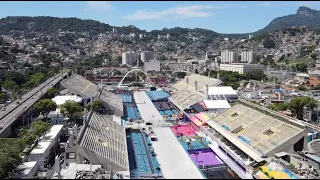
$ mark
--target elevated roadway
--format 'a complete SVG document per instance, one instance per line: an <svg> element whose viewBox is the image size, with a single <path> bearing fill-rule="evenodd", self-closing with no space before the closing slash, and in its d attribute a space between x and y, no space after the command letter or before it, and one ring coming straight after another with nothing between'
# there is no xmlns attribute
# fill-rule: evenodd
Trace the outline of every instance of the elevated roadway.
<svg viewBox="0 0 320 180"><path fill-rule="evenodd" d="M53 87L66 76L67 76L68 72L66 72L62 74L58 74L48 79L44 82L38 86L22 96L18 99L6 106L4 111L0 111L0 126L1 128L0 133L0 137L8 137L11 133L11 127L21 115L31 107L46 93L48 89Z"/></svg>

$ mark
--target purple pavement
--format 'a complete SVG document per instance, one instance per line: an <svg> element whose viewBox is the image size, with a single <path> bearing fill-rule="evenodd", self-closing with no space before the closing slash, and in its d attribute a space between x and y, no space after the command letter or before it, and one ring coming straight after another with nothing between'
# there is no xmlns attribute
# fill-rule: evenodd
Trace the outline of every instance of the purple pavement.
<svg viewBox="0 0 320 180"><path fill-rule="evenodd" d="M200 149L197 159L198 162L196 162L196 158L195 152L190 153L191 159L198 165L218 165L223 164L222 160L213 152L212 151L206 152L202 152Z"/></svg>

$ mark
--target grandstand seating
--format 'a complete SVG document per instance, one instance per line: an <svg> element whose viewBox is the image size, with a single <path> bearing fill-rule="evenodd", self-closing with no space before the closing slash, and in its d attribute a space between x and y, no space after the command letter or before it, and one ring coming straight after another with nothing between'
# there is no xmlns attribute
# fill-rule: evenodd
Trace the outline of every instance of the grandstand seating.
<svg viewBox="0 0 320 180"><path fill-rule="evenodd" d="M149 155L151 159L153 168L156 173L157 173L159 172L156 172L157 167L160 167L160 163L159 165L158 161L156 157L152 157L152 150L149 150L148 148ZM151 144L151 143L150 139L145 137L146 136L143 136L145 140L147 145L150 144ZM161 171L160 169L159 174L161 173Z"/></svg>
<svg viewBox="0 0 320 180"><path fill-rule="evenodd" d="M153 101L163 99L165 99L169 97L169 94L161 90L162 91L147 91L146 93L151 100Z"/></svg>
<svg viewBox="0 0 320 180"><path fill-rule="evenodd" d="M66 88L68 89L73 93L79 95L83 97L92 97L96 95L98 91L97 85L88 80L83 77L79 75L73 75L68 78L64 80L61 81L61 85Z"/></svg>
<svg viewBox="0 0 320 180"><path fill-rule="evenodd" d="M173 95L169 97L169 100L174 104L181 110L183 110L189 107L194 104L199 102L207 98L206 97L204 94L197 92L193 90L187 89L183 89L179 91L174 93Z"/></svg>
<svg viewBox="0 0 320 180"><path fill-rule="evenodd" d="M253 109L242 104L238 104L225 111L210 121L214 121L219 124L225 129L230 132L231 135L238 139L245 144L249 146L262 154L266 154L304 131L304 129L294 125L281 120L277 119L273 116L267 115L261 111L256 110L258 109Z"/></svg>
<svg viewBox="0 0 320 180"><path fill-rule="evenodd" d="M127 111L128 115L127 113L128 117L129 118L133 120L136 120L137 118L135 110L136 108L129 106L127 106Z"/></svg>
<svg viewBox="0 0 320 180"><path fill-rule="evenodd" d="M141 133L132 132L131 135L131 137L133 141L133 147L135 152L136 162L137 168L139 172L145 173L149 173L151 174L152 172L149 161L145 146L143 142L142 135Z"/></svg>
<svg viewBox="0 0 320 180"><path fill-rule="evenodd" d="M123 103L131 103L132 102L132 98L131 95L128 95L120 94L121 100L122 98Z"/></svg>
<svg viewBox="0 0 320 180"><path fill-rule="evenodd" d="M207 85L210 87L214 86L218 86L221 82L219 79L211 78L197 74L194 74L194 73L185 77L183 80L179 81L173 85L173 88L177 89L179 91L183 89L187 88L186 78L187 79L188 77L188 89L196 90L195 89L195 81L197 81L198 91L203 89Z"/></svg>
<svg viewBox="0 0 320 180"><path fill-rule="evenodd" d="M93 152L103 158L111 162L117 166L114 167L118 170L128 170L129 163L128 162L128 155L126 143L125 129L112 120L113 116L100 115L100 114L93 112L91 118L88 120L89 124L85 131L83 137L80 142L80 146ZM91 160L96 160L96 157Z"/></svg>

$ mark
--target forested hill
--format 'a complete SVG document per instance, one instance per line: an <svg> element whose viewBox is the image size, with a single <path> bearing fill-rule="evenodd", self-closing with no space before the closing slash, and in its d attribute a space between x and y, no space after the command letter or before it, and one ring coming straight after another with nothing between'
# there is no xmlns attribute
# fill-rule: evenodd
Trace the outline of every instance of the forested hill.
<svg viewBox="0 0 320 180"><path fill-rule="evenodd" d="M10 16L5 18L0 19L0 32L20 31L49 32L65 31L76 32L89 32L95 34L103 33L107 31L111 31L114 27L108 24L102 23L98 21L90 20L84 20L77 18L63 18L43 16L34 17L16 16ZM169 28L164 28L161 30L152 30L151 32L147 32L138 28L133 25L129 25L131 26L115 27L120 34L121 33L127 34L132 33L143 33L148 34L155 37L159 35L165 35L170 34L171 37L184 37L195 34L204 36L206 38L213 38L219 35L219 34L213 31L204 29L197 28L193 29L176 27L168 29Z"/></svg>

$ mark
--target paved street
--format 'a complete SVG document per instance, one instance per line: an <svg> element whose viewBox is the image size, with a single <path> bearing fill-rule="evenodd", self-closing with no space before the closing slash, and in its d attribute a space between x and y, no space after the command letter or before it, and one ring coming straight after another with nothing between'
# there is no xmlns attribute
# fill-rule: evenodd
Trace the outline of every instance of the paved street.
<svg viewBox="0 0 320 180"><path fill-rule="evenodd" d="M23 95L21 100L19 99L6 106L6 110L0 112L0 124L3 128L4 129L0 130L0 134L9 126L25 111L31 107L34 103L38 101L40 97L46 93L48 89L52 87L58 83L62 78L61 74L59 74L49 79L24 95ZM21 102L19 103L21 104L17 104L17 101Z"/></svg>

